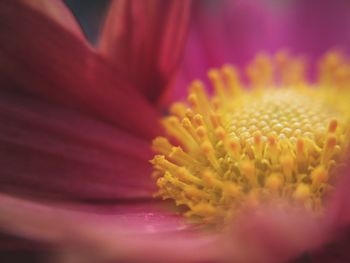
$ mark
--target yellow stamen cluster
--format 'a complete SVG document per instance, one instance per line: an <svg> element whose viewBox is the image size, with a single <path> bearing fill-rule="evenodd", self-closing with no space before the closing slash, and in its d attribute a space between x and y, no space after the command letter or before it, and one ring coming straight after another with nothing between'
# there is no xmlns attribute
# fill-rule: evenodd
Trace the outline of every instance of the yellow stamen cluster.
<svg viewBox="0 0 350 263"><path fill-rule="evenodd" d="M335 170L340 164L349 143L349 126L350 107L348 103L350 96L350 67L339 53L331 52L320 61L319 81L312 85L305 80L305 64L303 59L289 57L288 53L281 51L272 58L260 53L248 67L247 75L250 79L249 85L243 85L235 68L227 65L220 69L211 69L208 75L214 89L213 95L209 96L202 82L196 80L190 85L188 101L173 104L170 110L171 115L162 120L169 139L160 136L154 140L153 147L157 154L152 161L159 191L156 195L166 199L173 199L177 205L186 207L185 216L209 223L216 223L234 215L244 208L282 199L301 204L317 214L322 213L324 198L331 189L334 182Z"/></svg>

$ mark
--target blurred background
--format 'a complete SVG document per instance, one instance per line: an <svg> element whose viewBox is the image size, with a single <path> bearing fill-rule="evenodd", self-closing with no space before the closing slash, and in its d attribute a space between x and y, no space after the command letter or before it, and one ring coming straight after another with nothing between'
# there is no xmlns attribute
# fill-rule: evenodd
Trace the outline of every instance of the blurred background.
<svg viewBox="0 0 350 263"><path fill-rule="evenodd" d="M65 0L64 2L70 7L74 14L77 18L83 29L87 37L92 43L96 43L97 36L101 26L102 26L104 15L107 9L108 5L110 1L108 0Z"/></svg>

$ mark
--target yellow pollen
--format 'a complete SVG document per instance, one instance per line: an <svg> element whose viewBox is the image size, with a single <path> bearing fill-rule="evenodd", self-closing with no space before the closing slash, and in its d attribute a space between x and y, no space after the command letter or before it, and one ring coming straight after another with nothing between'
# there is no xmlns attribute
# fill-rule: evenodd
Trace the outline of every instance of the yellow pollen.
<svg viewBox="0 0 350 263"><path fill-rule="evenodd" d="M319 77L317 82L310 84L305 77L305 63L303 58L290 56L287 51L281 51L272 57L261 53L247 68L248 84L242 84L237 70L228 64L219 69L210 69L208 75L213 88L213 94L209 95L203 82L196 80L189 86L189 94L187 102L175 102L170 109L170 115L164 118L162 122L168 135L154 139L153 149L158 153L151 162L154 167L154 174L159 190L155 195L164 199L172 199L179 206L185 206L185 216L203 223L217 224L234 216L246 207L254 207L260 204L281 200L301 205L318 215L322 215L324 200L329 194L344 156L348 148L350 137L350 107L348 103L350 96L350 67L344 56L334 51L326 54L319 64Z"/></svg>

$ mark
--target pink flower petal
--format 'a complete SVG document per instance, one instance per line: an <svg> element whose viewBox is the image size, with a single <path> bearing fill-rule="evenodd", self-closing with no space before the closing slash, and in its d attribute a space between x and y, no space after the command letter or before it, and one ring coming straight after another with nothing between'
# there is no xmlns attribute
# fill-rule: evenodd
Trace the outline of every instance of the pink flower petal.
<svg viewBox="0 0 350 263"><path fill-rule="evenodd" d="M121 77L119 73L110 67L87 43L82 41L45 16L15 1L0 1L0 58L2 62L0 66L0 89L8 89L14 92L22 91L40 96L49 101L55 101L66 107L73 108L130 132L147 138L151 138L158 134L158 114L142 96L130 85L129 81Z"/></svg>
<svg viewBox="0 0 350 263"><path fill-rule="evenodd" d="M280 11L285 19L284 26L285 41L293 51L307 55L309 59L314 60L319 58L323 53L332 48L339 48L346 52L350 52L350 36L349 32L350 28L350 19L349 15L350 11L350 2L346 0L339 0L333 1L323 0L317 1L317 6L313 0L295 0L282 7Z"/></svg>
<svg viewBox="0 0 350 263"><path fill-rule="evenodd" d="M47 242L53 245L58 249L68 250L76 254L76 258L84 259L83 262L104 262L111 259L123 262L130 260L130 262L193 262L202 262L213 257L213 251L209 245L215 240L213 237L199 236L190 232L178 217L161 210L156 203L134 204L122 204L113 206L91 207L79 205L55 204L40 204L0 194L0 230L28 239ZM193 253L194 249L204 249L197 253Z"/></svg>
<svg viewBox="0 0 350 263"><path fill-rule="evenodd" d="M318 219L298 208L290 207L286 207L282 210L272 206L270 207L263 207L258 210L243 215L238 220L233 222L232 229L226 233L226 237L223 241L223 250L222 255L227 261L234 259L232 262L258 263L263 262L269 263L278 262L286 262L294 258L297 258L303 254L313 250L329 239L329 230L326 226L323 220Z"/></svg>
<svg viewBox="0 0 350 263"><path fill-rule="evenodd" d="M180 0L174 0L164 1L160 0L144 1L126 1L120 0L111 2L110 11L100 41L100 49L103 55L109 59L121 70L132 79L140 91L152 102L157 102L176 70L181 57L187 31L187 27L189 16L190 1Z"/></svg>
<svg viewBox="0 0 350 263"><path fill-rule="evenodd" d="M181 218L169 212L164 211L164 207L157 202L148 201L130 202L116 202L113 204L99 204L67 203L39 202L27 200L10 196L11 195L0 194L1 224L1 229L5 228L10 233L34 240L59 241L67 237L68 231L76 231L79 233L79 225L85 227L85 225L94 226L93 232L98 228L102 230L107 229L110 231L118 230L122 233L137 234L152 234L169 233L186 229L186 225L182 222ZM77 236L78 240L81 237Z"/></svg>
<svg viewBox="0 0 350 263"><path fill-rule="evenodd" d="M328 205L329 213L327 214L329 223L331 225L336 229L341 230L350 226L350 202L349 198L350 176L350 158L348 158L348 161L345 167L340 171L340 175L333 195Z"/></svg>
<svg viewBox="0 0 350 263"><path fill-rule="evenodd" d="M350 53L350 19L349 15L350 9L350 2L346 0L329 1L325 0L317 1L317 5L313 0L271 1L251 1L209 0L207 1L196 1L195 12L193 18L193 22L190 28L190 36L185 49L184 61L174 89L173 99L177 99L186 96L185 87L195 78L206 79L207 70L211 67L220 67L226 63L231 63L243 69L256 54L261 51L274 52L279 49L286 48L297 54L305 55L312 63L328 50L335 47Z"/></svg>
<svg viewBox="0 0 350 263"><path fill-rule="evenodd" d="M270 9L266 5L263 1L222 1L210 0L208 1L197 1L194 10L192 23L190 29L189 38L185 50L184 59L177 82L181 86L175 85L173 98L180 98L185 95L184 88L193 80L199 78L203 80L207 80L207 71L212 67L221 67L223 64L230 63L243 67L261 50L273 51L278 44L275 40L278 39L278 24ZM182 83L187 83L184 87Z"/></svg>
<svg viewBox="0 0 350 263"><path fill-rule="evenodd" d="M22 3L29 6L34 9L39 11L48 16L56 22L75 34L81 39L85 39L84 35L78 23L75 18L67 7L62 0L53 0L49 1L45 0L18 0Z"/></svg>
<svg viewBox="0 0 350 263"><path fill-rule="evenodd" d="M48 242L58 249L69 251L85 262L102 262L119 261L124 262L128 260L132 262L233 262L237 263L282 262L298 257L303 254L313 250L325 242L328 237L328 231L323 222L293 208L283 211L270 207L246 214L233 222L233 228L225 229L223 233L194 228L184 224L180 218L164 211L158 203L129 203L106 206L95 206L59 204L41 204L7 196L0 195L0 230L28 239Z"/></svg>
<svg viewBox="0 0 350 263"><path fill-rule="evenodd" d="M155 190L155 184L151 178L151 166L147 163L152 156L148 140L137 137L103 121L95 119L90 116L57 104L19 93L15 94L2 92L0 98L0 120L2 128L0 130L0 190L5 192L39 195L43 197L75 198L89 200L114 200L120 198L139 198L150 197Z"/></svg>

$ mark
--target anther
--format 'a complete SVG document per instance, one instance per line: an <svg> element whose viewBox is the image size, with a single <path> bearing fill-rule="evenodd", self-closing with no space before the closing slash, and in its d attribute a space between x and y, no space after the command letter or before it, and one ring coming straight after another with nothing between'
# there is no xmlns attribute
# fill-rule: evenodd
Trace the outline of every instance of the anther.
<svg viewBox="0 0 350 263"><path fill-rule="evenodd" d="M336 131L338 124L337 120L333 119L335 120L331 120L329 123L328 128L328 132L330 133L334 133Z"/></svg>
<svg viewBox="0 0 350 263"><path fill-rule="evenodd" d="M216 128L220 125L220 119L219 115L213 112L210 114L211 121L215 129Z"/></svg>
<svg viewBox="0 0 350 263"><path fill-rule="evenodd" d="M306 201L309 197L311 193L310 188L309 186L303 183L300 183L297 187L293 195L294 199L297 201Z"/></svg>
<svg viewBox="0 0 350 263"><path fill-rule="evenodd" d="M204 85L202 81L198 80L194 80L191 85L191 89L193 89L192 91L196 93L202 93L206 92L204 90Z"/></svg>
<svg viewBox="0 0 350 263"><path fill-rule="evenodd" d="M224 140L224 139L226 135L225 130L220 126L216 128L215 133L215 134L220 140Z"/></svg>
<svg viewBox="0 0 350 263"><path fill-rule="evenodd" d="M192 165L198 162L196 160L188 154L186 152L185 153L181 147L172 147L171 151L169 154L169 158L179 165L184 166Z"/></svg>
<svg viewBox="0 0 350 263"><path fill-rule="evenodd" d="M222 70L224 77L225 78L229 88L230 88L232 94L235 96L239 94L240 94L241 90L240 89L240 84L239 82L237 70L233 67L229 65L224 65L222 69Z"/></svg>
<svg viewBox="0 0 350 263"><path fill-rule="evenodd" d="M168 170L173 171L177 169L178 167L178 166L172 163L165 159L165 157L160 155L156 155L151 161L152 164L161 168L164 170Z"/></svg>
<svg viewBox="0 0 350 263"><path fill-rule="evenodd" d="M199 105L198 102L197 96L193 93L192 93L188 96L188 100L192 107L196 110L198 110Z"/></svg>
<svg viewBox="0 0 350 263"><path fill-rule="evenodd" d="M201 115L197 114L194 116L194 123L196 127L203 126L204 124L203 117Z"/></svg>
<svg viewBox="0 0 350 263"><path fill-rule="evenodd" d="M265 184L267 188L274 192L276 192L280 190L282 188L283 184L282 175L277 173L273 173L267 178Z"/></svg>
<svg viewBox="0 0 350 263"><path fill-rule="evenodd" d="M157 138L153 140L152 144L153 148L153 150L157 151L162 154L164 155L168 155L171 152L172 146L166 138L162 137L157 137Z"/></svg>
<svg viewBox="0 0 350 263"><path fill-rule="evenodd" d="M214 150L210 142L208 141L204 141L201 146L202 150L204 154L205 155L212 166L214 168L217 170L220 170L220 167L217 158L216 158Z"/></svg>
<svg viewBox="0 0 350 263"><path fill-rule="evenodd" d="M171 106L170 111L171 113L175 115L179 118L183 118L185 116L186 112L186 108L184 104L180 103L175 103Z"/></svg>
<svg viewBox="0 0 350 263"><path fill-rule="evenodd" d="M320 185L327 182L328 180L328 173L325 168L324 166L318 166L311 174L312 183L315 185Z"/></svg>
<svg viewBox="0 0 350 263"><path fill-rule="evenodd" d="M203 140L207 139L207 133L204 127L205 126L199 126L196 130L197 136L198 134L199 139L203 141Z"/></svg>
<svg viewBox="0 0 350 263"><path fill-rule="evenodd" d="M291 155L289 154L285 154L287 155L282 156L280 160L281 162L282 167L284 175L286 176L287 181L291 181L292 177L293 170L295 166L294 163L294 161Z"/></svg>
<svg viewBox="0 0 350 263"><path fill-rule="evenodd" d="M254 164L250 161L248 160L246 160L242 162L241 169L242 173L248 180L251 184L253 186L257 186L258 182L257 183L257 179L255 175L255 168Z"/></svg>
<svg viewBox="0 0 350 263"><path fill-rule="evenodd" d="M221 189L224 185L224 183L220 180L218 180L214 174L210 171L207 170L203 172L202 178L204 182L205 182L207 186L213 188L217 188Z"/></svg>
<svg viewBox="0 0 350 263"><path fill-rule="evenodd" d="M238 137L234 137L228 140L227 139L226 146L227 150L236 161L239 157L241 149L240 141Z"/></svg>
<svg viewBox="0 0 350 263"><path fill-rule="evenodd" d="M202 180L201 180L197 177L190 173L186 168L182 167L180 167L176 172L176 176L181 180L188 183L194 183L201 186L203 184Z"/></svg>
<svg viewBox="0 0 350 263"><path fill-rule="evenodd" d="M322 154L321 160L321 164L327 165L329 160L331 159L334 152L334 150L337 144L337 140L335 136L333 135L329 135L326 140Z"/></svg>
<svg viewBox="0 0 350 263"><path fill-rule="evenodd" d="M215 69L211 69L210 71L209 69L208 76L209 78L212 82L216 92L221 98L224 98L225 96L225 88L220 76L220 72L219 71Z"/></svg>

